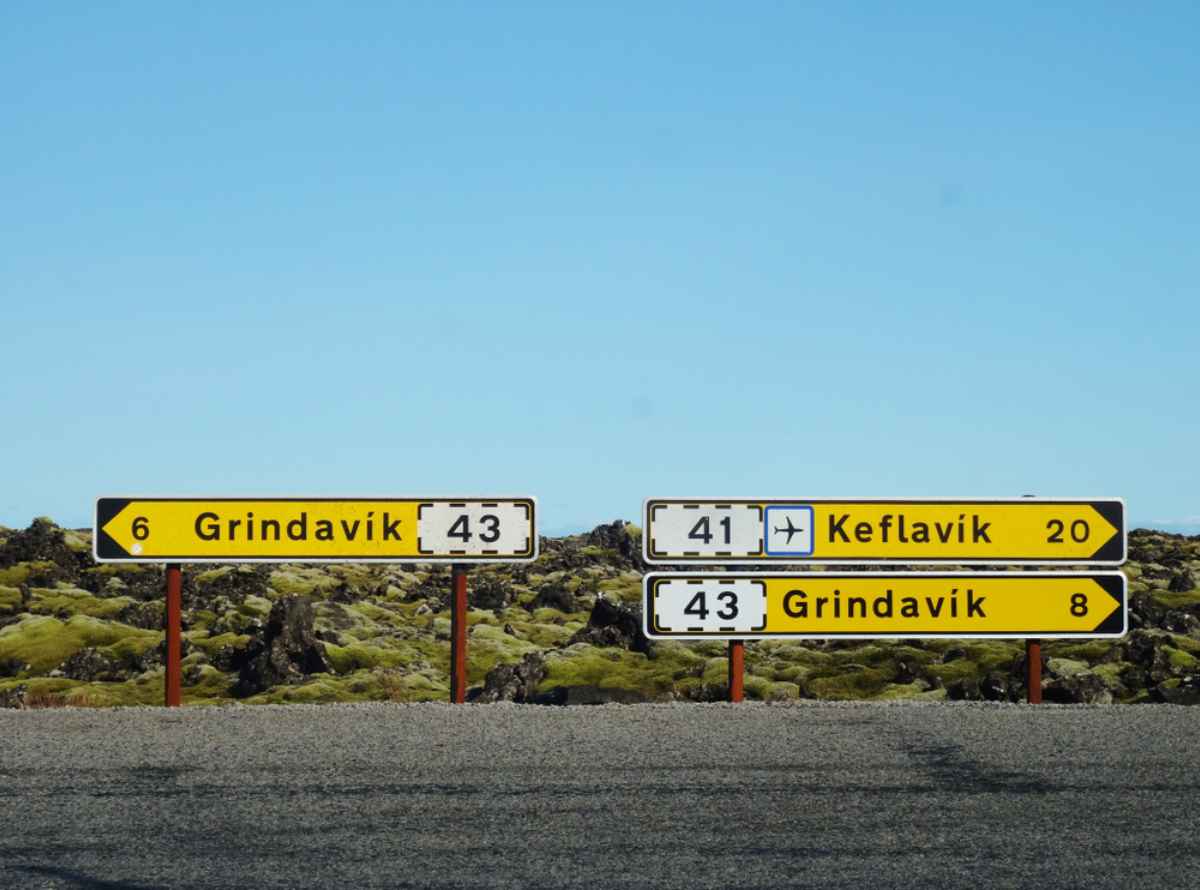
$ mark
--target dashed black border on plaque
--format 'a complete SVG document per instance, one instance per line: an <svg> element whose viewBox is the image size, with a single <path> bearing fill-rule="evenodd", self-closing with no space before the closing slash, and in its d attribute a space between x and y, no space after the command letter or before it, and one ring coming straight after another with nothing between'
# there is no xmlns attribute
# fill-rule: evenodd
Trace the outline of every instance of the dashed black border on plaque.
<svg viewBox="0 0 1200 890"><path fill-rule="evenodd" d="M526 501L457 501L428 501L418 505L418 529L420 522L422 509L442 503L451 508L466 509L474 503L478 503L481 509L497 508L503 505L524 508L526 521L530 521L530 529L534 528L531 520L533 507L531 503ZM502 551L495 549L484 549L473 555L465 550L453 550L447 551L456 559L484 559L488 557L501 555ZM527 534L523 547L517 551L502 553L505 558L520 558L532 555L532 536ZM425 549L421 543L421 537L418 531L418 550L423 555L436 555L436 551Z"/></svg>
<svg viewBox="0 0 1200 890"><path fill-rule="evenodd" d="M736 506L757 511L759 523L763 521L763 507L755 503L737 503L721 501L690 501L654 501L650 509L651 514L648 518L647 528L643 530L646 537L646 557L656 559L668 559L672 554L659 552L650 533L653 523L653 511L674 503L682 504L683 508L698 510L704 508L732 510ZM716 560L743 558L757 558L765 555L765 545L764 536L759 534L758 549L748 554L729 551L717 551L711 554L702 553L698 551L685 551L680 554L673 554L677 557Z"/></svg>
<svg viewBox="0 0 1200 890"><path fill-rule="evenodd" d="M667 577L655 578L651 591L651 597L657 606L658 590L659 584L684 580L686 584L699 586L714 583L723 583L731 581L750 581L758 586L763 602L763 623L757 627L745 632L751 634L762 631L766 626L766 584L762 580L743 575L733 576L714 573L712 576L680 578L676 577ZM727 626L714 629L706 629L702 627L690 627L675 631L664 629L658 624L658 611L655 606L649 613L652 617L655 632L670 635L679 633L690 634L710 634L714 633L731 634L741 634L744 632L733 626Z"/></svg>

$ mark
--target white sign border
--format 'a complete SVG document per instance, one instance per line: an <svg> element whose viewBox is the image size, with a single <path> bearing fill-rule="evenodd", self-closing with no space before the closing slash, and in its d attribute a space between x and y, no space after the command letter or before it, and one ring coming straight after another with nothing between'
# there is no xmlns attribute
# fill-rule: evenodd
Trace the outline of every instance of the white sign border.
<svg viewBox="0 0 1200 890"><path fill-rule="evenodd" d="M540 555L540 536L537 523L539 513L536 495L410 496L406 495L302 496L254 495L217 496L189 494L179 495L104 495L94 498L91 557L99 564L207 564L230 565L253 564L415 564L458 564L465 565L488 564L526 564L534 562ZM174 558L154 557L101 558L98 554L99 533L98 522L100 500L114 500L208 501L322 501L335 502L358 501L443 502L529 502L531 509L532 552L530 556L507 557L477 556L470 555L397 557L253 558L232 557Z"/></svg>
<svg viewBox="0 0 1200 890"><path fill-rule="evenodd" d="M1058 565L1110 567L1115 568L1128 562L1128 508L1122 497L1053 497L1045 496L1017 497L868 497L755 498L741 497L652 497L644 499L642 511L642 555L646 564L656 566L705 565L709 566L776 565L859 565L882 566L923 565L935 566L972 565L995 566L1037 566ZM761 504L880 503L910 504L935 503L967 503L990 504L1023 503L1090 504L1099 501L1119 502L1122 508L1122 526L1119 530L1122 550L1120 559L1107 560L1066 558L1058 559L1012 559L994 558L984 559L938 558L916 559L901 558L872 560L848 558L764 557L655 558L650 555L650 503L663 501L681 503Z"/></svg>
<svg viewBox="0 0 1200 890"><path fill-rule="evenodd" d="M644 574L642 598L643 630L647 638L660 642L681 641L835 640L1013 639L1121 639L1129 633L1129 580L1123 571L1101 570L1097 571L955 572L757 572L652 572ZM704 574L716 578L792 578L807 575L817 578L848 577L903 578L907 580L924 576L939 578L1057 578L1076 577L1091 578L1102 576L1120 579L1123 592L1122 629L1121 633L1047 633L969 634L954 632L930 634L845 634L825 635L728 633L653 635L650 628L651 584L654 579L663 578L676 579L693 577Z"/></svg>

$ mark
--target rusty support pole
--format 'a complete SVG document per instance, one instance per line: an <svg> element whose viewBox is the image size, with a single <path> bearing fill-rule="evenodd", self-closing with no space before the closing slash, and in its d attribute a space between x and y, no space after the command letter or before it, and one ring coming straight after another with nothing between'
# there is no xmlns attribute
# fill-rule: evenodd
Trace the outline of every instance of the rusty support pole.
<svg viewBox="0 0 1200 890"><path fill-rule="evenodd" d="M730 703L739 703L743 701L744 693L744 640L730 640L729 644L728 657L728 676L729 698Z"/></svg>
<svg viewBox="0 0 1200 890"><path fill-rule="evenodd" d="M465 566L455 565L452 572L451 631L450 702L459 704L464 703L467 685L467 571Z"/></svg>
<svg viewBox="0 0 1200 890"><path fill-rule="evenodd" d="M179 707L181 703L181 614L182 610L181 601L182 573L180 564L168 564L166 568L165 653L165 707Z"/></svg>
<svg viewBox="0 0 1200 890"><path fill-rule="evenodd" d="M1032 704L1040 704L1042 700L1041 677L1041 652L1040 639L1027 639L1025 657L1025 678L1027 694L1027 703ZM1037 495L1025 494L1022 498L1033 498Z"/></svg>
<svg viewBox="0 0 1200 890"><path fill-rule="evenodd" d="M1026 639L1026 672L1027 702L1031 704L1042 704L1041 669L1041 649L1040 640L1034 639Z"/></svg>

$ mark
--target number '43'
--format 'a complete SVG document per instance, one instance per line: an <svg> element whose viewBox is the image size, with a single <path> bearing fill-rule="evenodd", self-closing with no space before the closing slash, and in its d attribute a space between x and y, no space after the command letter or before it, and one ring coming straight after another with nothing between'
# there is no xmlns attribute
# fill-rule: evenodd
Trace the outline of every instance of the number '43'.
<svg viewBox="0 0 1200 890"><path fill-rule="evenodd" d="M716 598L724 606L715 612L716 617L722 620L732 620L738 616L738 599L737 594L731 591L721 591ZM706 594L703 590L696 593L683 610L685 614L694 615L702 621L707 620L710 611L707 605Z"/></svg>

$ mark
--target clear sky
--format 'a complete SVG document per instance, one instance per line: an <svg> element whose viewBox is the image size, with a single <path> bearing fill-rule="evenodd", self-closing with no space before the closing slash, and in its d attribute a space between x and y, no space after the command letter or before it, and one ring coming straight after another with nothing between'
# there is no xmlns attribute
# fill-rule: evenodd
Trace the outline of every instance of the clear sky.
<svg viewBox="0 0 1200 890"><path fill-rule="evenodd" d="M97 494L537 494L545 530L555 534L638 514L644 496L1122 495L1134 522L1200 529L1200 7L1193 3L706 4L211 3L44 4L8 1L0 15L0 399L0 523L16 527L43 513L67 525L88 526Z"/></svg>

